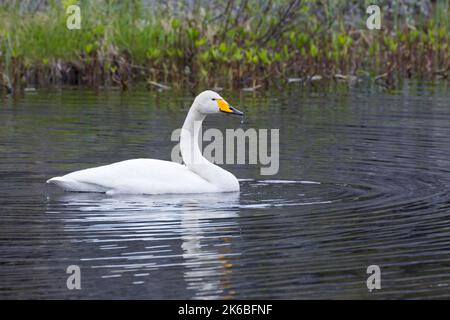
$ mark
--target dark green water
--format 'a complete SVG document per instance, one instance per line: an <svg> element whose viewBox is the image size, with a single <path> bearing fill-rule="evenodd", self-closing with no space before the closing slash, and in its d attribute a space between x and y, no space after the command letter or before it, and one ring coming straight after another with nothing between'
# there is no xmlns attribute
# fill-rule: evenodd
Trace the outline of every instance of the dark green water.
<svg viewBox="0 0 450 320"><path fill-rule="evenodd" d="M168 160L174 143L169 140L172 131L181 126L192 99L187 93L128 92L125 96L115 92L95 94L89 91L31 92L17 99L1 98L0 104L0 298L130 298L141 299L164 298L355 298L368 299L391 298L450 298L450 91L447 85L414 84L390 94L362 88L324 93L294 87L286 92L249 93L223 92L223 97L247 112L243 125L238 119L222 116L207 119L205 128L280 128L280 171L274 176L261 176L258 165L224 165L241 180L241 194L142 196L108 196L100 194L66 193L44 183L48 178L81 169L127 159L144 157ZM368 265L379 265L381 269L381 289L369 292L366 283ZM70 264L81 267L81 290L68 290L66 269Z"/></svg>

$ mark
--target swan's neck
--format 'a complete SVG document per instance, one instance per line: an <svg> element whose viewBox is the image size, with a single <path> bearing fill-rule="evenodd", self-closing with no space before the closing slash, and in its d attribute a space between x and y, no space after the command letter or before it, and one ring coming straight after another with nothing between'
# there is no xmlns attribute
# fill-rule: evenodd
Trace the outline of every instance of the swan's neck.
<svg viewBox="0 0 450 320"><path fill-rule="evenodd" d="M189 169L204 179L220 188L225 188L234 186L237 181L233 175L227 171L217 166L210 162L205 158L203 156L199 146L199 139L201 139L201 135L202 123L206 116L197 111L194 104L189 111L182 128L180 138L180 148L182 157L185 164Z"/></svg>
<svg viewBox="0 0 450 320"><path fill-rule="evenodd" d="M180 145L181 153L184 163L189 167L199 164L203 164L205 162L209 162L203 156L201 151L199 147L199 141L201 133L202 123L206 116L200 113L192 107L191 107L186 118L181 131L180 140Z"/></svg>

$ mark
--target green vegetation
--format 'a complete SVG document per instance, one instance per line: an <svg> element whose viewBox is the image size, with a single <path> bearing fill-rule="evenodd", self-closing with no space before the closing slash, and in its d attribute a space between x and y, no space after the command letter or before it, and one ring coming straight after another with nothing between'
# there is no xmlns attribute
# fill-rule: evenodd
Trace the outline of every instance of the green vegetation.
<svg viewBox="0 0 450 320"><path fill-rule="evenodd" d="M379 81L388 86L403 78L447 78L450 67L450 11L449 0L423 1L374 1L382 10L381 30L367 30L366 25L366 8L374 2L368 1L316 0L311 1L291 0L167 1L144 0L122 1L117 0L9 1L0 1L0 84L13 89L34 86L62 85L119 86L124 89L131 84L143 81L156 86L163 83L173 86L194 86L199 83L205 86L246 87L256 88L286 81L304 81L319 79L351 80L365 77ZM67 17L66 8L73 3L81 7L81 30L69 30L66 26Z"/></svg>

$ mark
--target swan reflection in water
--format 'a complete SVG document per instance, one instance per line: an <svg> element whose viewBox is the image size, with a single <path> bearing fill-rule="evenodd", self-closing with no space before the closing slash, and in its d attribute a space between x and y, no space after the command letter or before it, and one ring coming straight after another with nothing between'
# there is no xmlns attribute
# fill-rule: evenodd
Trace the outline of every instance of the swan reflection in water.
<svg viewBox="0 0 450 320"><path fill-rule="evenodd" d="M186 291L186 297L201 298L231 298L234 293L231 287L231 280L233 265L233 256L240 255L232 245L234 238L239 237L238 213L239 207L239 193L157 195L149 196L127 195L109 197L102 194L86 193L67 193L50 196L48 203L48 212L61 214L64 230L75 247L74 253L81 256L70 258L98 271L94 278L108 279L106 286L112 281L119 281L121 290L133 290L134 285L150 286L155 290L162 287L169 287ZM98 279L90 279L100 285ZM155 297L162 296L155 291Z"/></svg>

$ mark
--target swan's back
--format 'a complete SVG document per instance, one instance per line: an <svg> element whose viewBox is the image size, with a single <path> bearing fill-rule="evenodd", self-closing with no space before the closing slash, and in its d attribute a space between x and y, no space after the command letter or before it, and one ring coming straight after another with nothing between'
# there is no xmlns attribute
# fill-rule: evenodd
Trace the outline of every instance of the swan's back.
<svg viewBox="0 0 450 320"><path fill-rule="evenodd" d="M68 191L89 192L120 193L151 194L180 193L217 192L217 187L216 187L191 171L185 166L174 162L152 159L132 159L98 167L77 171L61 177L56 177L47 181L47 183L52 183L57 185Z"/></svg>

